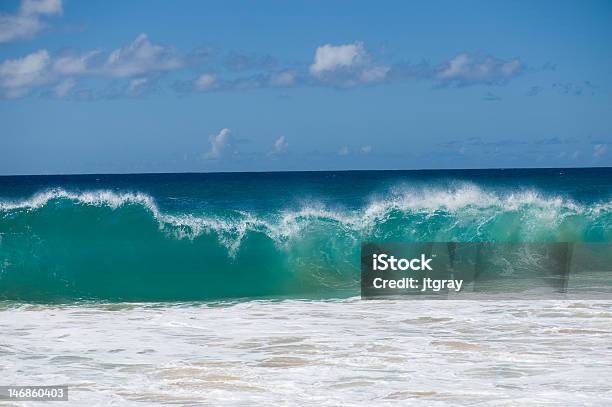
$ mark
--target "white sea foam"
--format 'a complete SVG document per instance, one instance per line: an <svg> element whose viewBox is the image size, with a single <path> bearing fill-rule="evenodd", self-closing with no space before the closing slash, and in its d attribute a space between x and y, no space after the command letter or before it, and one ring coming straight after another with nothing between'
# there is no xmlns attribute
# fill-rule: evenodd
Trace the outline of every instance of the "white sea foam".
<svg viewBox="0 0 612 407"><path fill-rule="evenodd" d="M612 394L609 379L612 375L612 356L610 349L612 306L609 301L390 301L349 299L332 301L256 301L210 306L206 304L83 304L76 306L25 305L0 309L2 376L7 384L33 385L68 384L70 406L212 405L217 406L287 405L314 406L362 406L385 405L472 406L608 405Z"/></svg>
<svg viewBox="0 0 612 407"><path fill-rule="evenodd" d="M393 188L382 198L374 198L364 208L351 210L331 209L317 203L310 203L297 210L287 210L262 216L236 210L226 217L188 213L180 214L168 213L161 210L152 196L139 192L118 192L107 190L97 190L81 192L73 192L62 189L54 189L38 193L28 199L17 201L0 201L0 213L18 210L35 211L55 200L69 200L79 204L108 207L114 209L127 205L139 205L149 211L157 222L160 229L177 238L193 239L204 234L215 233L233 256L248 232L264 233L280 245L300 235L314 225L319 224L337 228L356 238L363 238L395 216L419 215L421 224L436 215L451 216L455 222L446 226L451 228L474 223L476 233L504 213L523 213L523 229L536 233L543 228L555 228L568 217L577 215L586 217L596 223L599 217L610 215L612 202L601 202L591 205L583 205L562 197L546 196L535 190L512 191L507 193L483 189L473 184L466 183L449 188L417 188L401 186ZM611 229L609 222L604 222L603 228Z"/></svg>
<svg viewBox="0 0 612 407"><path fill-rule="evenodd" d="M139 204L151 210L154 214L158 214L159 212L153 198L146 194L126 192L120 193L108 190L98 190L82 192L70 192L59 188L49 190L37 193L30 198L24 200L14 201L0 201L0 210L5 211L20 209L32 210L40 208L46 205L52 200L65 199L85 204L97 206L107 206L115 209L126 204Z"/></svg>

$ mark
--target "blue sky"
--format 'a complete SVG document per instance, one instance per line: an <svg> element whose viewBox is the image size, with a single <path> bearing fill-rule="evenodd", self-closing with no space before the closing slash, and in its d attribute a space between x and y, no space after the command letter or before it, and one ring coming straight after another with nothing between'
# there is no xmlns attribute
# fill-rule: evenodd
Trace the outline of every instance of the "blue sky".
<svg viewBox="0 0 612 407"><path fill-rule="evenodd" d="M0 4L0 174L248 171L297 170L612 166L612 3L608 1L547 1L309 2L150 1L3 0Z"/></svg>

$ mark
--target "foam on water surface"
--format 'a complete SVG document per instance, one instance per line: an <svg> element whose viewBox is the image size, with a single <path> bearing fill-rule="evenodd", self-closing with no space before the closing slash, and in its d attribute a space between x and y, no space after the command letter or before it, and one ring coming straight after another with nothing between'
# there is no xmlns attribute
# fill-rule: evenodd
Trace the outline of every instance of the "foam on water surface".
<svg viewBox="0 0 612 407"><path fill-rule="evenodd" d="M237 303L183 304L81 304L77 306L5 305L0 312L2 374L16 384L69 384L71 405L165 405L169 404L231 406L265 405L362 406L414 403L436 406L479 405L606 405L612 396L609 342L612 317L612 303L603 301L470 302L436 301L365 301L351 299L328 301L256 301Z"/></svg>

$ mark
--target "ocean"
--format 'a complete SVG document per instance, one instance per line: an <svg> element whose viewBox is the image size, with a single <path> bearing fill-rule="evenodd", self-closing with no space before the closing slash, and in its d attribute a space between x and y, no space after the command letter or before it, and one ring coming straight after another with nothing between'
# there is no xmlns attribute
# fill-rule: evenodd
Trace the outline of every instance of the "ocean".
<svg viewBox="0 0 612 407"><path fill-rule="evenodd" d="M101 405L250 405L257 403L296 405L378 405L402 400L434 405L610 405L612 386L604 379L611 376L612 300L482 301L360 300L360 246L362 242L575 242L612 243L612 168L579 169L534 169L99 175L0 176L0 361L1 385L65 384L70 386L70 403Z"/></svg>

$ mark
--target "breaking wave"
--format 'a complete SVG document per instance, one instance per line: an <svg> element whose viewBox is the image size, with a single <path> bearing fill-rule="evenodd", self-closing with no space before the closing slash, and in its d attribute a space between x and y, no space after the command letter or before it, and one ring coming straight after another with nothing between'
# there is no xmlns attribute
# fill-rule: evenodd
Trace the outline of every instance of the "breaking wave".
<svg viewBox="0 0 612 407"><path fill-rule="evenodd" d="M561 241L612 242L612 202L606 201L586 205L562 197L546 196L535 190L504 192L487 190L472 184L463 184L451 189L396 187L358 209L334 208L315 202L291 209L254 212L213 208L162 209L153 197L144 193L103 190L80 192L57 189L40 192L26 200L0 201L0 299L41 301L87 299L130 300L191 300L267 296L322 296L355 295L359 286L359 244L364 241L548 242Z"/></svg>

